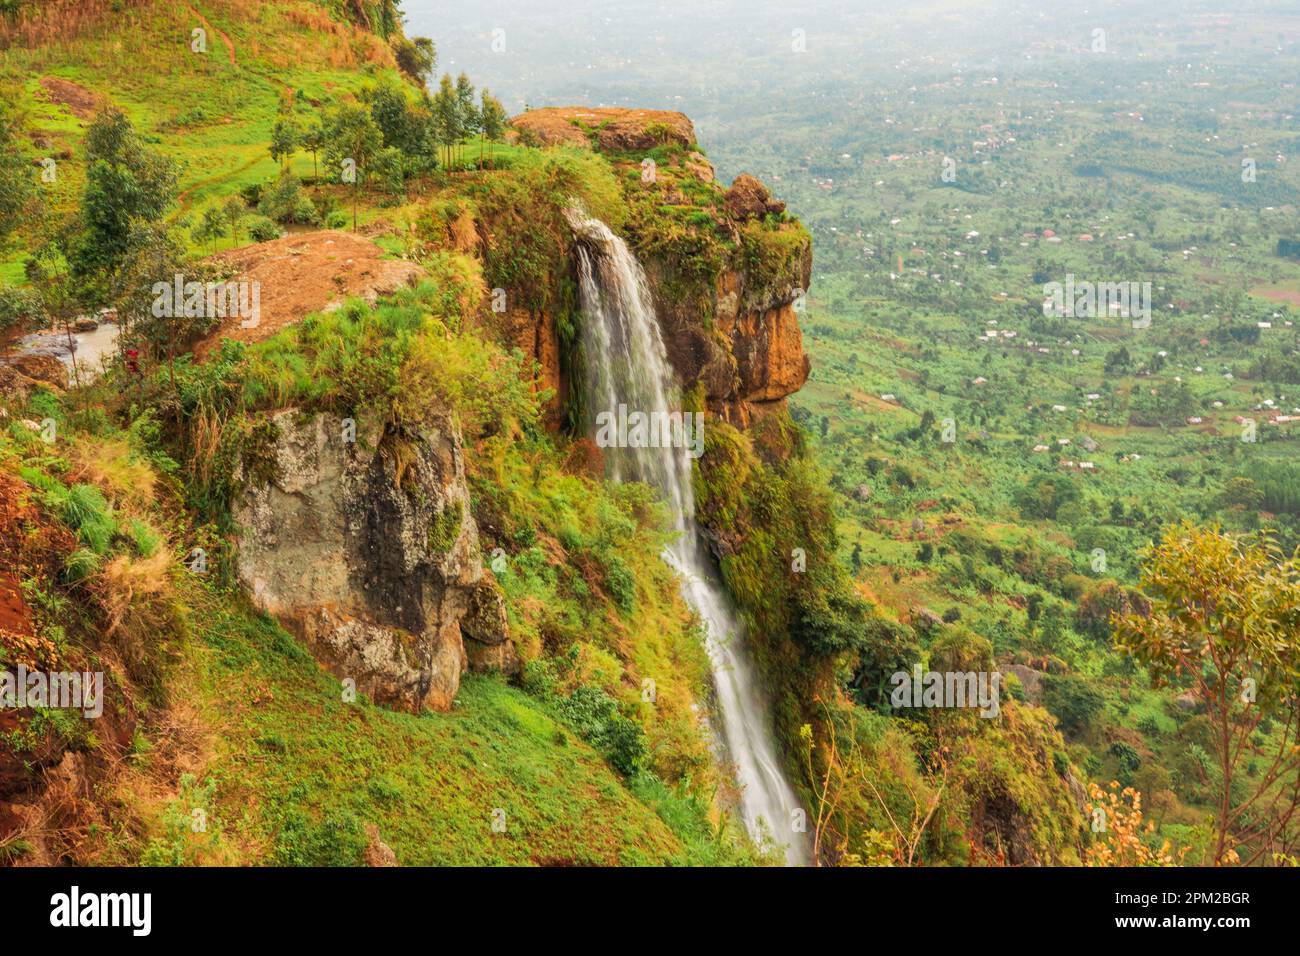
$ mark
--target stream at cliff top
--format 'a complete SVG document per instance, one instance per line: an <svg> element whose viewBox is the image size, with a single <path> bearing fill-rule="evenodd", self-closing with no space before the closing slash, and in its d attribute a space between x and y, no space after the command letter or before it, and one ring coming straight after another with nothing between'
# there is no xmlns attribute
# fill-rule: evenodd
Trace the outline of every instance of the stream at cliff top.
<svg viewBox="0 0 1300 956"><path fill-rule="evenodd" d="M691 457L683 442L673 442L671 447L605 447L608 474L615 481L641 481L658 490L672 511L678 536L663 556L680 576L683 595L703 621L727 756L733 764L740 791L740 814L750 835L758 844L784 846L786 862L795 866L810 862L804 834L793 831L794 811L801 806L785 775L773 742L769 710L745 646L745 636L699 537L694 518ZM617 418L620 408L659 417L676 411L674 379L644 273L628 247L603 223L573 209L569 220L582 241L577 248L583 339L589 377L588 427L592 429L600 413Z"/></svg>
<svg viewBox="0 0 1300 956"><path fill-rule="evenodd" d="M101 322L95 329L73 333L71 347L66 333L62 331L46 331L33 333L22 338L0 356L0 360L11 360L22 355L50 355L62 362L68 370L70 384L75 384L79 379L82 384L89 384L103 372L104 365L116 352L119 334L119 327L113 322Z"/></svg>

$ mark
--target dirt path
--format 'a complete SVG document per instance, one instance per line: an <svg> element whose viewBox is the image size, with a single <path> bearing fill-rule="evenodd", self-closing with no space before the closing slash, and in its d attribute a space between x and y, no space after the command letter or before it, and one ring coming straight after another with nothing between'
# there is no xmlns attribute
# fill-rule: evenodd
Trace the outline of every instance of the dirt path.
<svg viewBox="0 0 1300 956"><path fill-rule="evenodd" d="M255 157L239 165L232 170L197 181L183 190L176 196L177 211L175 215L180 215L193 193L202 187L234 178L251 167L262 161L262 156Z"/></svg>
<svg viewBox="0 0 1300 956"><path fill-rule="evenodd" d="M194 6L188 6L189 11L197 18L208 33L217 35L226 48L229 64L233 67L237 66L235 50L233 43L225 32L213 27L205 17Z"/></svg>

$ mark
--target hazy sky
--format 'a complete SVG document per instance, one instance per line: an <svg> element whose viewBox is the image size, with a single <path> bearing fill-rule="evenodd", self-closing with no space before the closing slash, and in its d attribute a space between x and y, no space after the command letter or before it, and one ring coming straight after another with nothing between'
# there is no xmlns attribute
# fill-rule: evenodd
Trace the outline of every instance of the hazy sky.
<svg viewBox="0 0 1300 956"><path fill-rule="evenodd" d="M1299 0L1023 0L476 0L470 4L439 0L404 0L408 34L432 36L439 50L439 71L468 71L475 80L491 86L514 109L527 98L585 94L585 103L639 92L642 106L670 104L645 98L698 97L701 86L766 87L778 92L787 85L929 69L1004 68L1053 53L1086 49L1093 28L1106 28L1114 55L1138 55L1137 39L1183 29L1206 15L1271 16L1300 13Z"/></svg>
<svg viewBox="0 0 1300 956"><path fill-rule="evenodd" d="M761 116L765 141L774 141L773 125L843 127L844 111L864 102L862 122L878 122L881 103L960 76L974 83L1028 77L1035 83L1053 83L1063 69L1074 71L1073 91L1087 90L1078 77L1100 84L1083 95L1141 98L1143 71L1164 71L1169 58L1183 55L1214 84L1240 82L1243 62L1261 66L1283 41L1291 44L1284 55L1293 59L1300 34L1300 0L959 0L477 0L471 4L432 0L404 0L408 34L432 37L438 47L438 72L467 73L477 85L489 87L513 114L528 105L616 105L683 110L691 117L703 144L724 173ZM1088 49L1096 31L1105 31L1107 52L1100 58ZM1240 38L1236 49L1221 47L1230 32Z"/></svg>

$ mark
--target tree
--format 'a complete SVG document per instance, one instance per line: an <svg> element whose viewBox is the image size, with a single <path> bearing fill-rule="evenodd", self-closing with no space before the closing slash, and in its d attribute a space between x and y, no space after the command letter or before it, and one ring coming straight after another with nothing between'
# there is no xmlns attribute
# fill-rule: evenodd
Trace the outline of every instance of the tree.
<svg viewBox="0 0 1300 956"><path fill-rule="evenodd" d="M1264 493L1251 478L1239 476L1230 479L1225 485L1222 497L1223 502L1226 507L1240 507L1250 510L1258 510L1264 503Z"/></svg>
<svg viewBox="0 0 1300 956"><path fill-rule="evenodd" d="M335 108L327 117L325 124L326 158L327 164L337 170L341 181L353 187L353 229L357 228L357 190L373 158L383 146L383 136L368 110L356 103L344 103Z"/></svg>
<svg viewBox="0 0 1300 956"><path fill-rule="evenodd" d="M221 210L215 206L209 206L204 212L198 224L193 228L191 235L196 242L206 245L214 241L224 233L225 227L225 221Z"/></svg>
<svg viewBox="0 0 1300 956"><path fill-rule="evenodd" d="M154 221L160 219L173 198L176 181L175 167L170 160L145 148L124 113L111 107L99 112L85 136L86 178L78 225L67 244L67 256L72 275L83 291L82 298L88 302L105 294L112 275L126 255L132 220Z"/></svg>
<svg viewBox="0 0 1300 956"><path fill-rule="evenodd" d="M371 175L380 190L389 197L400 196L404 190L404 183L402 157L400 151L392 147L385 147L377 152L372 163Z"/></svg>
<svg viewBox="0 0 1300 956"><path fill-rule="evenodd" d="M401 87L391 83L383 83L367 91L366 96L370 103L371 116L381 133L384 146L397 148L406 153L413 153L417 151L420 131L409 107L406 96Z"/></svg>
<svg viewBox="0 0 1300 956"><path fill-rule="evenodd" d="M1131 595L1121 584L1109 579L1104 579L1084 593L1079 599L1075 619L1076 626L1079 631L1099 641L1107 641L1111 632L1111 619L1113 615L1127 613L1135 609L1140 610L1147 607L1145 600L1139 595Z"/></svg>
<svg viewBox="0 0 1300 956"><path fill-rule="evenodd" d="M71 327L69 323L77 308L78 302L77 286L72 277L70 268L63 252L63 241L56 239L41 244L27 261L25 265L25 274L28 281L37 291L40 297L43 317L48 317L52 323L63 322L71 344ZM73 362L74 381L80 386L79 364Z"/></svg>
<svg viewBox="0 0 1300 956"><path fill-rule="evenodd" d="M402 37L394 37L392 41L394 56L400 70L422 86L426 84L436 65L436 49L433 41L426 37L417 37L409 39Z"/></svg>
<svg viewBox="0 0 1300 956"><path fill-rule="evenodd" d="M458 139L463 139L474 134L479 130L480 122L479 113L475 106L475 88L466 74L462 71L457 78L455 89L459 134Z"/></svg>
<svg viewBox="0 0 1300 956"><path fill-rule="evenodd" d="M211 316L188 314L180 302L169 314L153 315L154 285L160 282L171 284L175 276L183 271L193 276L192 270L186 267L184 245L172 228L161 222L134 221L132 225L127 251L121 266L115 274L112 299L123 334L120 341L129 337L135 342L142 338L151 346L154 356L166 356L170 383L176 390L175 359L179 348L211 329Z"/></svg>
<svg viewBox="0 0 1300 956"><path fill-rule="evenodd" d="M443 146L444 153L444 165L450 167L452 163L452 149L459 141L462 135L456 90L449 74L444 74L440 81L438 92L433 96L432 111L436 142Z"/></svg>
<svg viewBox="0 0 1300 956"><path fill-rule="evenodd" d="M499 141L504 134L508 119L508 115L503 105L486 88L481 91L481 105L479 113L480 127L484 138L488 144L488 166L492 167L492 151L491 144Z"/></svg>
<svg viewBox="0 0 1300 956"><path fill-rule="evenodd" d="M0 104L0 243L4 242L12 231L16 229L33 206L36 195L30 165L25 162L19 151L15 125L11 120L4 106Z"/></svg>
<svg viewBox="0 0 1300 956"><path fill-rule="evenodd" d="M312 154L313 160L313 180L318 180L319 176L317 160L319 152L325 147L325 131L321 122L317 120L312 122L304 128L300 136L299 142L302 148Z"/></svg>
<svg viewBox="0 0 1300 956"><path fill-rule="evenodd" d="M1044 705L1057 719L1061 729L1069 733L1080 733L1090 725L1105 705L1105 699L1091 684L1088 678L1076 675L1050 675L1045 681Z"/></svg>
<svg viewBox="0 0 1300 956"><path fill-rule="evenodd" d="M275 122L273 126L270 148L271 157L280 163L282 170L286 167L293 154L299 147L302 137L302 132L296 119L290 115L281 115Z"/></svg>
<svg viewBox="0 0 1300 956"><path fill-rule="evenodd" d="M310 198L303 193L300 180L290 171L284 170L271 188L263 191L258 207L259 211L265 216L276 222L283 223L310 224L318 221L317 211Z"/></svg>
<svg viewBox="0 0 1300 956"><path fill-rule="evenodd" d="M1107 353L1104 359L1104 370L1107 374L1131 370L1132 365L1132 358L1126 347L1120 346Z"/></svg>
<svg viewBox="0 0 1300 956"><path fill-rule="evenodd" d="M1185 523L1167 528L1160 542L1144 551L1141 584L1153 596L1151 614L1130 613L1114 617L1115 646L1145 665L1156 682L1191 691L1202 703L1211 726L1219 780L1215 861L1217 865L1241 859L1247 865L1293 851L1300 834L1292 824L1300 798L1300 701L1300 640L1300 555L1285 557L1270 540L1239 537ZM1255 765L1243 774L1237 771L1243 762Z"/></svg>
<svg viewBox="0 0 1300 956"><path fill-rule="evenodd" d="M221 206L221 217L229 229L232 239L232 244L238 244L238 224L247 211L247 207L241 196L233 195Z"/></svg>

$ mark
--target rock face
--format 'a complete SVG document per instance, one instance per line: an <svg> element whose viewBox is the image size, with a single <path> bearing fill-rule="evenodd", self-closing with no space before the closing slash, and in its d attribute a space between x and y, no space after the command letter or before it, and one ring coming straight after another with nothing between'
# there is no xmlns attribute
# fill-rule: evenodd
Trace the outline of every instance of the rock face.
<svg viewBox="0 0 1300 956"><path fill-rule="evenodd" d="M561 371L561 346L555 314L544 311L535 312L521 307L511 307L503 314L504 335L511 344L538 364L538 386L551 391L552 397L543 410L543 418L548 428L558 428L561 422L563 407L568 395L568 384Z"/></svg>
<svg viewBox="0 0 1300 956"><path fill-rule="evenodd" d="M670 270L655 261L643 262L653 292L669 358L687 388L701 382L709 409L730 423L743 428L767 412L782 406L786 397L802 388L812 367L802 345L796 302L809 280L812 255L808 254L788 284L763 298L747 291L747 275L743 270L731 269L720 274L710 303L714 320L711 327L702 320L700 304L674 298Z"/></svg>
<svg viewBox="0 0 1300 956"><path fill-rule="evenodd" d="M509 671L518 668L499 589L483 570L477 531L470 509L459 435L445 416L417 436L396 436L375 426L357 425L354 441L348 441L343 418L322 414L305 416L291 408L271 417L276 436L268 448L275 477L265 481L249 480L235 515L241 529L237 574L256 602L297 635L330 671L380 703L409 710L450 708L466 666L474 660ZM461 622L473 611L473 636L462 634Z"/></svg>

